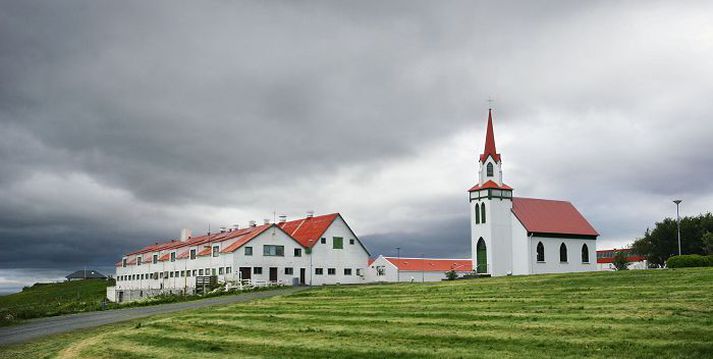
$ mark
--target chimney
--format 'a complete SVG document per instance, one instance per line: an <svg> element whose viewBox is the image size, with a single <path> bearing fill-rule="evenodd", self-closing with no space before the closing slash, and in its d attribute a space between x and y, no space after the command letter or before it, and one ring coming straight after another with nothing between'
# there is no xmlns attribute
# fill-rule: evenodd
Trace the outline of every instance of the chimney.
<svg viewBox="0 0 713 359"><path fill-rule="evenodd" d="M287 220L287 216L283 214L279 216L279 223L281 223L281 224L286 222Z"/></svg>
<svg viewBox="0 0 713 359"><path fill-rule="evenodd" d="M191 238L191 234L192 234L190 229L186 228L183 228L180 233L180 241L184 242Z"/></svg>
<svg viewBox="0 0 713 359"><path fill-rule="evenodd" d="M312 218L314 215L314 211L311 210L306 212L306 217L308 218Z"/></svg>
<svg viewBox="0 0 713 359"><path fill-rule="evenodd" d="M270 219L264 219L264 225L266 225L270 224Z"/></svg>
<svg viewBox="0 0 713 359"><path fill-rule="evenodd" d="M256 221L254 220L250 220L249 223L249 227L256 227Z"/></svg>

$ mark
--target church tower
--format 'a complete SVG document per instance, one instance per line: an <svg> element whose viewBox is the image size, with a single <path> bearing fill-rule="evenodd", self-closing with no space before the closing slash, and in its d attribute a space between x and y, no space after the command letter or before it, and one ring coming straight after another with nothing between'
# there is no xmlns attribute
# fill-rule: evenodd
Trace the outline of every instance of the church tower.
<svg viewBox="0 0 713 359"><path fill-rule="evenodd" d="M496 151L491 108L489 110L484 151L479 157L479 174L478 183L469 190L469 194L471 226L471 244L473 267L477 272L495 275L506 275L512 273L512 188L503 183L501 155Z"/></svg>

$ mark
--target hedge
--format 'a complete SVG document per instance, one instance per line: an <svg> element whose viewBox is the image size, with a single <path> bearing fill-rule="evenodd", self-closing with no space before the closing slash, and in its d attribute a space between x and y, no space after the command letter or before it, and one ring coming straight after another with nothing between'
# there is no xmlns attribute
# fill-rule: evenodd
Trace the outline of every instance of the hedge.
<svg viewBox="0 0 713 359"><path fill-rule="evenodd" d="M666 263L668 268L698 267L704 267L713 266L713 255L705 256L694 254L692 255L681 255L673 256L668 259Z"/></svg>

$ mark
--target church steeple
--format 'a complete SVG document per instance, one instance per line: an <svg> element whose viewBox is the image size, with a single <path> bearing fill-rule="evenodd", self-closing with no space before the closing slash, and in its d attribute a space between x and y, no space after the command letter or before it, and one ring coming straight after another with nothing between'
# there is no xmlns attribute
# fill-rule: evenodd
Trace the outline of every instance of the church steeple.
<svg viewBox="0 0 713 359"><path fill-rule="evenodd" d="M501 162L500 154L498 154L496 149L494 135L492 119L492 109L489 109L486 137L484 152L480 156L480 162L484 163L488 156L492 156L493 159L497 162Z"/></svg>

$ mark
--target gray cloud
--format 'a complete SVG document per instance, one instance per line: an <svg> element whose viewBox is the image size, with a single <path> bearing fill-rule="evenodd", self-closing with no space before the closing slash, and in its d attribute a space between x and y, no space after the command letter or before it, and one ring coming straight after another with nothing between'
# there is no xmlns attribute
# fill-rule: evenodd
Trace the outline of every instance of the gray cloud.
<svg viewBox="0 0 713 359"><path fill-rule="evenodd" d="M584 3L391 2L387 3L281 2L263 3L208 1L200 3L154 2L73 2L9 2L0 5L0 234L0 267L13 268L32 266L66 268L78 265L110 265L126 250L175 236L183 225L203 232L208 224L217 225L270 217L274 209L295 216L307 209L342 212L375 254L387 253L399 244L406 255L459 256L469 246L465 189L475 181L475 156L482 147L487 97L496 98L496 137L505 162L505 180L522 196L570 199L602 233L602 245L621 245L670 212L669 199L681 196L689 214L709 210L713 194L712 121L713 69L707 60L713 56L713 8L706 2Z"/></svg>

